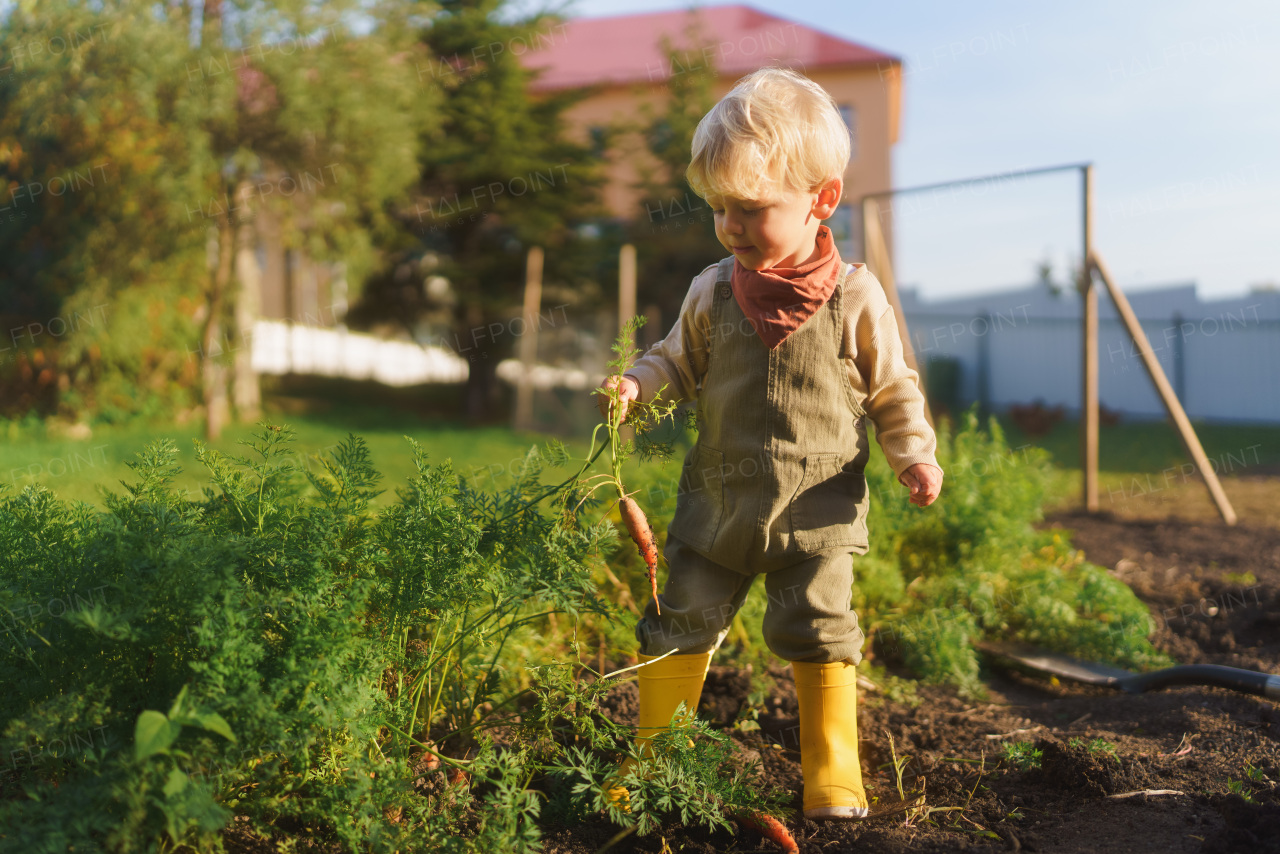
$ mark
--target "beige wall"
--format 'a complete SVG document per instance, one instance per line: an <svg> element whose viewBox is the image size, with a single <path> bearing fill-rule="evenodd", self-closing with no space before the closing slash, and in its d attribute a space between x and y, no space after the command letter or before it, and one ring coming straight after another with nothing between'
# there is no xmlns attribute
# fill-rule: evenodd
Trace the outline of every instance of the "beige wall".
<svg viewBox="0 0 1280 854"><path fill-rule="evenodd" d="M838 104L852 106L856 113L856 149L845 176L844 202L855 207L861 195L888 189L892 186L891 149L897 138L900 96L900 73L897 65L880 69L873 67L818 69L808 75L827 90ZM604 205L614 215L626 220L655 215L640 209L640 194L635 188L644 170L655 170L658 164L648 155L636 130L663 110L668 94L665 84L606 88L577 104L567 112L570 125L581 139L587 137L591 126L613 126L632 130L617 134L609 152L608 181L604 190ZM853 254L861 256L860 211L853 210L851 220L854 236ZM712 89L717 99L731 89L735 79L721 78ZM684 205L685 200L671 199L669 205ZM892 233L886 221L886 238Z"/></svg>

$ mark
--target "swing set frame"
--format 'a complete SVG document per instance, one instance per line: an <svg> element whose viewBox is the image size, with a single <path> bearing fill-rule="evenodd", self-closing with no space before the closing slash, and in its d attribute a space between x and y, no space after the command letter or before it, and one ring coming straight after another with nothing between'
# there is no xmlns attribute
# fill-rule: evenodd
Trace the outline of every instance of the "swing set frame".
<svg viewBox="0 0 1280 854"><path fill-rule="evenodd" d="M882 226L881 200L914 193L1062 172L1079 173L1082 220L1081 274L1077 286L1083 300L1081 418L1082 503L1086 512L1095 513L1099 511L1098 480L1099 409L1098 398L1098 292L1094 279L1102 281L1141 358L1142 363L1225 524L1235 525L1238 518L1189 420L1128 301L1093 244L1093 163L1083 162L1027 169L870 193L861 197L863 241L866 263L879 280L894 311L902 341L911 341L897 290L887 241ZM910 347L903 350L908 365L920 375L920 368ZM925 414L932 426L933 419L926 399Z"/></svg>

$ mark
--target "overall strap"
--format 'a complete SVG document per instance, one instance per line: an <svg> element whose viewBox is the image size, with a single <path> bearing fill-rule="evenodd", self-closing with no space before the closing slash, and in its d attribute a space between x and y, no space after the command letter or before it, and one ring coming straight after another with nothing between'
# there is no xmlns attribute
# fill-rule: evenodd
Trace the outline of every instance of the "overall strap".
<svg viewBox="0 0 1280 854"><path fill-rule="evenodd" d="M732 255L719 261L717 265L717 274L716 283L726 283L731 281L732 273L734 266L735 258Z"/></svg>
<svg viewBox="0 0 1280 854"><path fill-rule="evenodd" d="M857 269L853 263L845 262L846 264L844 273L841 279L841 289L849 283L853 279L857 272Z"/></svg>

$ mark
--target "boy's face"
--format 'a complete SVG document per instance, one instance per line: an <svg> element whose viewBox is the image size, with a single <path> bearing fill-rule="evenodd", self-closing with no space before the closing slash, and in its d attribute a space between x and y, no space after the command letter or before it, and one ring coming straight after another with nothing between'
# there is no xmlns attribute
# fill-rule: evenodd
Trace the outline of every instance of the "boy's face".
<svg viewBox="0 0 1280 854"><path fill-rule="evenodd" d="M778 198L768 201L744 200L732 197L709 195L707 200L713 211L716 236L744 267L753 270L763 270L778 267L797 267L814 260L817 254L816 237L821 221L832 214L842 189L838 179L812 192L788 191Z"/></svg>

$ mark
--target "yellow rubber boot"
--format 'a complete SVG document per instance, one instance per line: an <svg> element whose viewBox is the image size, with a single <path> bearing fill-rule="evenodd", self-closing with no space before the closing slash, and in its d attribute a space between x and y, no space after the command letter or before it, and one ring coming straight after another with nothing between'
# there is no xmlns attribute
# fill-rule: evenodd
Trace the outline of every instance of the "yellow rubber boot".
<svg viewBox="0 0 1280 854"><path fill-rule="evenodd" d="M813 820L865 818L869 811L859 763L856 712L856 667L846 661L828 663L792 662L799 706L801 762L804 786L803 809L805 817Z"/></svg>
<svg viewBox="0 0 1280 854"><path fill-rule="evenodd" d="M641 663L652 662L638 669L639 689L639 707L636 743L647 756L650 752L647 744L655 734L668 728L681 702L685 705L687 717L692 717L696 711L712 654L710 650L704 653L670 655L660 660L643 654L638 656ZM608 800L626 810L629 797L625 786L616 786L608 790ZM620 778L626 775L634 765L629 756L620 767L616 776Z"/></svg>

